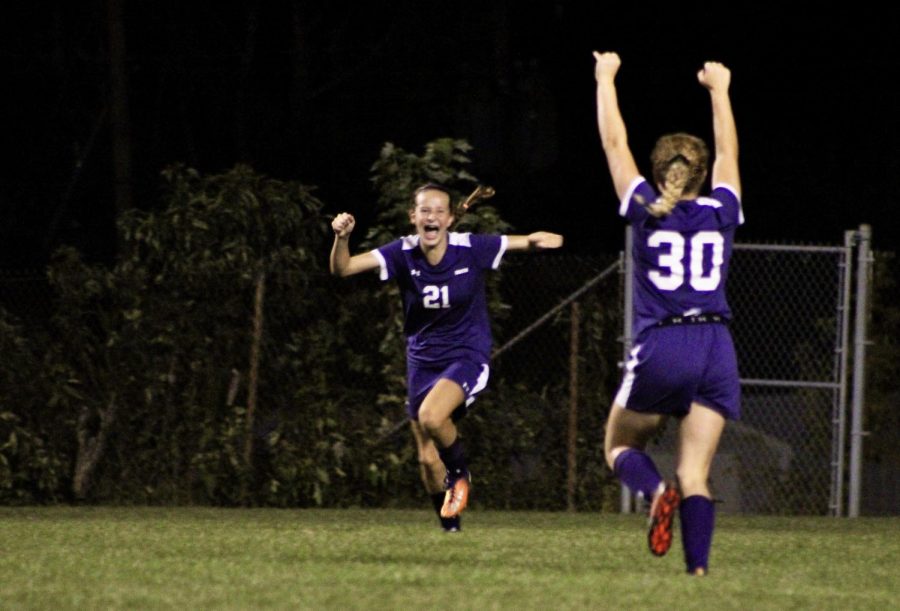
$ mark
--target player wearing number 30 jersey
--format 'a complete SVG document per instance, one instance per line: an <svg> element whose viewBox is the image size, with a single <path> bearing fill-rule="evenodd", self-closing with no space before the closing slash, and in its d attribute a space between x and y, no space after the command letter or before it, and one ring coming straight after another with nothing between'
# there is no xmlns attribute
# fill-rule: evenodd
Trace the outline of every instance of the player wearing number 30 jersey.
<svg viewBox="0 0 900 611"><path fill-rule="evenodd" d="M620 214L628 220L633 230L634 294L634 345L607 421L605 439L606 462L623 484L651 501L648 546L655 556L665 555L672 542L674 513L680 513L682 540L688 574L707 575L715 513L708 482L711 464L727 419L739 418L740 390L735 352L727 323L732 318L724 293L735 228L743 222L740 200L737 135L729 98L730 71L719 63L707 62L697 75L699 83L709 91L712 105L715 158L712 168L712 193L705 197L700 195L707 173L709 152L703 140L684 133L660 137L651 155L654 186L640 175L627 142L627 132L618 105L615 77L622 62L616 53L594 53L598 125L610 172L620 203ZM677 486L665 482L644 448L668 416L679 418Z"/></svg>

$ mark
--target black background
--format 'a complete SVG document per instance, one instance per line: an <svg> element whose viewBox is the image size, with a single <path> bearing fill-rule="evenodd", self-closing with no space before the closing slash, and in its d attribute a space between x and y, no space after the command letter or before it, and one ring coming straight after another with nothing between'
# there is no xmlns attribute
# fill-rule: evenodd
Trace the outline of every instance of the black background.
<svg viewBox="0 0 900 611"><path fill-rule="evenodd" d="M694 76L705 59L721 60L733 70L732 96L739 132L746 223L738 239L840 244L844 230L871 222L876 248L895 249L900 232L895 210L900 172L896 19L858 4L842 10L786 14L772 8L739 10L685 3L660 12L596 2L310 2L180 3L119 0L124 11L134 204L148 209L158 202L161 168L180 161L216 173L242 161L271 176L314 184L329 213L349 209L366 225L374 202L368 170L386 140L419 154L427 140L444 136L465 138L474 145L472 172L499 191L494 202L519 231L546 229L566 233L568 249L585 254L619 250L624 232L596 130L592 49L618 51L624 62L617 81L631 145L642 170L655 138L669 131L689 131L711 140L709 98ZM95 260L110 260L114 253L107 2L5 3L0 57L5 77L3 126L7 151L0 187L2 267L37 265L60 243L74 244Z"/></svg>

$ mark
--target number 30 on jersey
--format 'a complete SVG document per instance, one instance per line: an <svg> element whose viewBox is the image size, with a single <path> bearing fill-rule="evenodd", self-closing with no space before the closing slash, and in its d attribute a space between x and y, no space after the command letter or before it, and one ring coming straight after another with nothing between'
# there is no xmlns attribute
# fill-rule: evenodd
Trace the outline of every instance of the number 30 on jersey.
<svg viewBox="0 0 900 611"><path fill-rule="evenodd" d="M652 248L668 247L668 252L659 253L657 263L661 270L652 270L648 272L648 277L659 290L666 291L674 291L684 284L685 265L689 265L690 273L689 284L694 290L706 292L713 291L718 287L721 281L721 270L724 260L724 238L718 231L698 231L688 243L680 233L668 230L657 230L648 237L647 245ZM705 272L704 257L711 250L711 262ZM689 246L686 253L685 245Z"/></svg>

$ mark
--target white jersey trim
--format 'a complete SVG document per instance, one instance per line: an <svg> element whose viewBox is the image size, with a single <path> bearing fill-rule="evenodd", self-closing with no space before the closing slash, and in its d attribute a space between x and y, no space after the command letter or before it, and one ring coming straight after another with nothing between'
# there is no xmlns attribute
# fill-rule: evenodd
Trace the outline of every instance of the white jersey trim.
<svg viewBox="0 0 900 611"><path fill-rule="evenodd" d="M713 189L719 188L723 188L731 192L735 197L737 199L739 211L739 216L738 221L741 226L745 221L741 200L741 196L737 189L731 185L727 183L722 182L714 185Z"/></svg>
<svg viewBox="0 0 900 611"><path fill-rule="evenodd" d="M646 179L642 176L638 176L631 183L621 201L619 211L620 216L625 217L628 211L628 207L636 189L642 182L646 182Z"/></svg>
<svg viewBox="0 0 900 611"><path fill-rule="evenodd" d="M448 244L454 246L471 247L470 233L463 233L449 232L448 237Z"/></svg>
<svg viewBox="0 0 900 611"><path fill-rule="evenodd" d="M383 281L388 280L389 274L386 261L383 255L378 249L371 250L371 252L378 261L380 269L379 270L379 278Z"/></svg>
<svg viewBox="0 0 900 611"><path fill-rule="evenodd" d="M492 269L498 269L502 258L508 246L508 236L504 235L500 237L500 247L498 252L495 258L492 263Z"/></svg>
<svg viewBox="0 0 900 611"><path fill-rule="evenodd" d="M401 238L402 246L403 251L415 249L419 243L419 235L409 235Z"/></svg>
<svg viewBox="0 0 900 611"><path fill-rule="evenodd" d="M720 202L710 197L703 196L696 198L695 202L699 205L704 206L708 206L716 208L720 208L724 205Z"/></svg>

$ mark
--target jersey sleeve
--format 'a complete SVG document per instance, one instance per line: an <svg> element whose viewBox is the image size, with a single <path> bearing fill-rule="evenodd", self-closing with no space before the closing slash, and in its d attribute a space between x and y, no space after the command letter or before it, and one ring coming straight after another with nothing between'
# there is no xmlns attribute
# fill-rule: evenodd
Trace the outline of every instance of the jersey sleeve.
<svg viewBox="0 0 900 611"><path fill-rule="evenodd" d="M481 269L498 269L503 256L507 249L508 241L507 236L493 235L489 235L469 234L468 238L476 264Z"/></svg>
<svg viewBox="0 0 900 611"><path fill-rule="evenodd" d="M656 200L658 196L655 190L643 176L638 176L630 185L620 203L619 214L633 224L638 223L646 219L649 215L647 206Z"/></svg>
<svg viewBox="0 0 900 611"><path fill-rule="evenodd" d="M723 204L719 211L720 220L723 227L738 226L744 224L744 217L740 200L738 195L736 189L725 183L720 183L715 185L709 197Z"/></svg>
<svg viewBox="0 0 900 611"><path fill-rule="evenodd" d="M395 278L402 263L402 257L403 239L392 242L372 250L371 252L379 262L379 277L382 281L386 281Z"/></svg>

